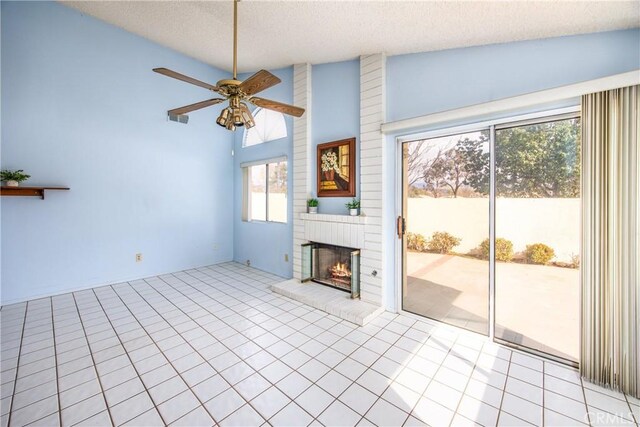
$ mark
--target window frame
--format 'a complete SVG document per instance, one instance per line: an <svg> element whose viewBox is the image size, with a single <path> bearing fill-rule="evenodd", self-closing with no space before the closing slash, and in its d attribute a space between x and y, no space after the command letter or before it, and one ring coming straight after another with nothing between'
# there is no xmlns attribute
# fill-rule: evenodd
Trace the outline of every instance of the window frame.
<svg viewBox="0 0 640 427"><path fill-rule="evenodd" d="M580 104L575 104L565 107L541 109L530 113L507 112L503 115L493 118L475 120L471 118L459 124L412 132L395 136L394 186L395 190L394 211L396 215L403 216L403 181L398 171L402 171L402 147L404 143L487 129L490 129L490 194L489 199L490 243L489 288L489 335L485 336L488 342L500 343L512 348L572 367L578 367L579 363L531 348L508 342L501 342L495 333L496 318L495 283L495 264L494 259L496 234L495 201L496 196L495 181L495 132L502 129L574 118L583 118ZM425 317L403 309L402 303L403 295L403 283L405 271L403 267L404 258L403 251L404 239L395 239L395 275L394 304L396 311L417 319L425 320ZM462 333L477 336L474 332L436 321L439 324L454 328Z"/></svg>
<svg viewBox="0 0 640 427"><path fill-rule="evenodd" d="M287 164L286 180L287 186L287 195L289 190L288 181L289 175L288 164L288 160L287 156L280 156L280 157L265 159L256 161L246 162L241 164L243 179L243 195L242 218L243 222L269 223L278 224L289 224L288 205L288 197L286 200L286 220L282 221L270 219L269 188L269 165L283 163ZM265 189L264 193L265 197L265 219L252 219L251 216L252 209L250 185L251 187L251 174L250 168L257 166L265 166Z"/></svg>

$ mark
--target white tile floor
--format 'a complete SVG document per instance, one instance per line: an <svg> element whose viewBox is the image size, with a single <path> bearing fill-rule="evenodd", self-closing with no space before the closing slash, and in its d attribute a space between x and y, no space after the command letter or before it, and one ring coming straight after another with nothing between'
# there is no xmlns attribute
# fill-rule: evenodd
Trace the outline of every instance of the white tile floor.
<svg viewBox="0 0 640 427"><path fill-rule="evenodd" d="M401 315L384 313L362 328L268 291L270 285L282 279L232 262L214 266L5 306L1 310L1 426L43 425L134 425L227 426L378 425L382 426L453 425L571 425L634 424L640 415L640 400L582 382L574 370L516 352L471 335Z"/></svg>

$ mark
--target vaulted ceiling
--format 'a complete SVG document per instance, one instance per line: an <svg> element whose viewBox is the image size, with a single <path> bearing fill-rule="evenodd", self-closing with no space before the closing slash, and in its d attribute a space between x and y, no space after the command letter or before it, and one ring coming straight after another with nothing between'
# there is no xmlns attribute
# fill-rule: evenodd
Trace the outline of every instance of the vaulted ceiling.
<svg viewBox="0 0 640 427"><path fill-rule="evenodd" d="M244 0L239 3L239 71L249 71L263 68L272 69L304 62L321 63L352 59L362 54L382 52L391 55L577 34L640 27L640 1L634 1L392 1L276 1ZM226 70L231 69L232 35L232 5L230 1L62 1L66 5L200 60Z"/></svg>

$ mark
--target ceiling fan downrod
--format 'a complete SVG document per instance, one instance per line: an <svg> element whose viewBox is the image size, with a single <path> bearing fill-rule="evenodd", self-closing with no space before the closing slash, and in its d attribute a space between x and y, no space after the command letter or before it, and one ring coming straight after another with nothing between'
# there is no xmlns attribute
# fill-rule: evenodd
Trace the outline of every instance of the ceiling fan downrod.
<svg viewBox="0 0 640 427"><path fill-rule="evenodd" d="M233 40L233 79L237 81L237 12L238 4L239 0L234 0L234 17Z"/></svg>

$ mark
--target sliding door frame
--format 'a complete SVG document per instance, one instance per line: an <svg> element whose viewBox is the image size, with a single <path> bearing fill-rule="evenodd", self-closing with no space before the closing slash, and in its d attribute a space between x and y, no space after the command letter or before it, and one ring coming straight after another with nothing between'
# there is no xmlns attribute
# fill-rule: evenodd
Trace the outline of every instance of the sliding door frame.
<svg viewBox="0 0 640 427"><path fill-rule="evenodd" d="M406 212L404 188L404 178L405 172L403 155L404 151L404 144L417 141L464 133L489 130L490 175L489 192L489 238L490 244L489 267L489 322L488 335L482 334L404 310L403 305L403 288L406 282L406 255L404 251L406 239L406 233L402 239L395 237L396 269L396 304L397 312L416 317L477 336L526 352L565 364L577 367L578 363L495 337L495 317L496 313L495 288L496 281L495 270L495 258L496 208L495 204L496 190L496 178L495 162L496 158L495 141L496 130L545 122L580 117L580 105L573 106L499 118L471 123L404 135L396 137L396 202L396 216L406 218Z"/></svg>

